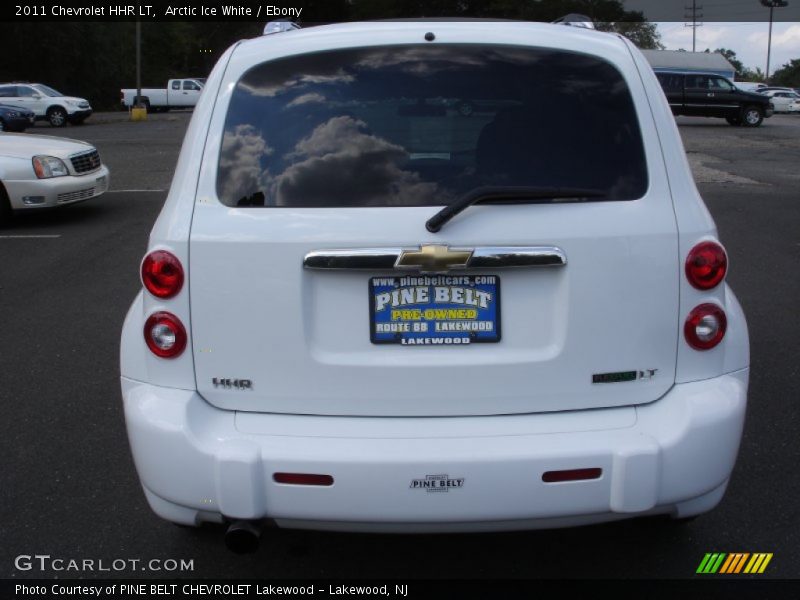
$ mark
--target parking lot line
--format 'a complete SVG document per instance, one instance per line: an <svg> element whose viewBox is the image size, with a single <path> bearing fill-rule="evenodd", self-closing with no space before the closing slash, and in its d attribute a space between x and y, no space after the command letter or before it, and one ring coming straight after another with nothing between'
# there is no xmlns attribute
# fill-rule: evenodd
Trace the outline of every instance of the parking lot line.
<svg viewBox="0 0 800 600"><path fill-rule="evenodd" d="M59 234L42 234L40 235L0 235L0 239L52 239L59 238L62 236Z"/></svg>
<svg viewBox="0 0 800 600"><path fill-rule="evenodd" d="M168 191L165 189L127 189L123 190L109 190L105 193L162 193Z"/></svg>

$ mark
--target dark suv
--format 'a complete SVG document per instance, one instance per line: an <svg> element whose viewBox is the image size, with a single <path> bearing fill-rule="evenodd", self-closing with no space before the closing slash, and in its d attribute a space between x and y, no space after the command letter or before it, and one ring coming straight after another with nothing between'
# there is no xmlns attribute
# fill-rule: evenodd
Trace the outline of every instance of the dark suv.
<svg viewBox="0 0 800 600"><path fill-rule="evenodd" d="M774 108L769 98L757 93L752 93L739 89L729 80L722 76L710 73L684 72L657 72L657 77L675 115L699 116L725 118L729 124L739 126L758 127L764 119L772 116Z"/></svg>

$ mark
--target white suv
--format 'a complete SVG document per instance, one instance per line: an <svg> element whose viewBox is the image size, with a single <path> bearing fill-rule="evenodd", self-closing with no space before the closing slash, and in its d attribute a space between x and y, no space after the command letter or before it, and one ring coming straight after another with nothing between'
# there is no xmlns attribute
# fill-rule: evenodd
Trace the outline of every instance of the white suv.
<svg viewBox="0 0 800 600"><path fill-rule="evenodd" d="M86 99L66 96L50 87L39 83L9 83L0 85L0 104L13 106L34 112L37 120L47 120L53 128L66 126L68 122L76 125L84 122L92 113L91 105Z"/></svg>
<svg viewBox="0 0 800 600"><path fill-rule="evenodd" d="M721 500L734 467L744 420L750 360L745 316L725 280L727 261L713 222L696 189L670 108L648 63L634 46L622 36L551 24L463 22L386 22L323 26L240 42L222 56L192 117L167 202L153 229L141 270L144 287L128 313L121 341L122 392L132 453L148 500L155 513L178 524L229 523L227 542L236 551L253 549L262 524L362 531L477 531L569 526L658 513L684 519L709 510ZM462 115L457 103L472 100L481 108Z"/></svg>

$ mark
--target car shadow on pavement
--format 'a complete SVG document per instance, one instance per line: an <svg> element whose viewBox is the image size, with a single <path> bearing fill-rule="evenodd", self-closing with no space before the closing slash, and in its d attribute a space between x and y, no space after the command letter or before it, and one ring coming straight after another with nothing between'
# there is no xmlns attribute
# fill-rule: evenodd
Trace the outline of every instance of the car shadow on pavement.
<svg viewBox="0 0 800 600"><path fill-rule="evenodd" d="M113 209L106 204L94 203L83 203L75 205L16 212L8 223L0 227L0 231L7 235L20 234L26 232L38 234L61 233L58 231L49 231L58 228L69 227L77 225L86 225L106 217Z"/></svg>
<svg viewBox="0 0 800 600"><path fill-rule="evenodd" d="M456 578L607 577L691 576L696 566L698 551L693 540L704 527L702 523L674 522L664 517L647 517L633 520L565 529L500 533L429 535L392 535L324 532L298 530L264 529L257 553L248 555L234 555L222 543L224 527L207 524L200 528L179 528L164 523L160 546L177 556L191 556L204 577L243 577L264 576L342 578L409 578L419 579ZM325 564L323 571L307 570L305 564ZM668 561L665 557L675 555L675 548L680 548L681 561ZM641 539L647 539L648 551L642 553ZM348 548L349 552L342 556L340 548Z"/></svg>

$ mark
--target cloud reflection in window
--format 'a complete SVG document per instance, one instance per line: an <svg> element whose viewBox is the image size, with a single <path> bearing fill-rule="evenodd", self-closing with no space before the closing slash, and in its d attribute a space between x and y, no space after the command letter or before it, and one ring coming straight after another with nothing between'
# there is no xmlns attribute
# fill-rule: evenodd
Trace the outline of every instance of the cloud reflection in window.
<svg viewBox="0 0 800 600"><path fill-rule="evenodd" d="M289 158L298 159L274 179L273 187L276 206L323 206L332 194L337 194L336 205L342 206L395 205L417 204L438 195L436 183L422 182L417 174L404 170L401 165L407 161L408 155L405 149L380 137L367 133L365 123L348 116L338 116L315 128L309 137L299 141Z"/></svg>
<svg viewBox="0 0 800 600"><path fill-rule="evenodd" d="M264 139L252 125L238 125L232 130L226 130L222 143L222 148L218 170L218 178L222 185L219 191L222 197L240 199L238 204L243 205L242 199L247 198L258 192L263 191L269 179L269 171L263 165L264 158L272 154L274 150L269 147Z"/></svg>

